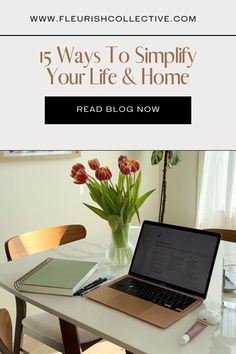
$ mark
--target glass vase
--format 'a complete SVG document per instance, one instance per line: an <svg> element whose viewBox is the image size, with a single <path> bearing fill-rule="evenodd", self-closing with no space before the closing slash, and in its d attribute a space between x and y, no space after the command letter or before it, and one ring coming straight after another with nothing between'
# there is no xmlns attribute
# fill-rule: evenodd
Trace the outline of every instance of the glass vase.
<svg viewBox="0 0 236 354"><path fill-rule="evenodd" d="M134 253L134 247L129 241L129 224L120 225L120 223L115 231L111 230L111 242L108 249L106 251L106 258L111 265L114 266L125 266L130 264Z"/></svg>

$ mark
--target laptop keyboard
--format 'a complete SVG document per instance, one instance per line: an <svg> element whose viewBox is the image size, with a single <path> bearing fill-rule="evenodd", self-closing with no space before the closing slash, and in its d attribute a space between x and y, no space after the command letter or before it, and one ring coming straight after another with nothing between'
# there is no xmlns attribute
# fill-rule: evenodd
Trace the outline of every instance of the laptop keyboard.
<svg viewBox="0 0 236 354"><path fill-rule="evenodd" d="M180 312L197 300L192 297L175 292L168 289L164 288L132 278L124 278L119 281L109 286L114 289L137 297L170 309L175 311Z"/></svg>

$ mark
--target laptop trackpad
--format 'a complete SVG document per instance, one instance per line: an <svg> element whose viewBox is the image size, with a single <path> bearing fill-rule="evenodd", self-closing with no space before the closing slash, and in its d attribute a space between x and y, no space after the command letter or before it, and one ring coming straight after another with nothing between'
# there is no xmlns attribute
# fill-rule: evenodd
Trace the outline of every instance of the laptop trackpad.
<svg viewBox="0 0 236 354"><path fill-rule="evenodd" d="M135 298L134 300L131 296L124 294L119 295L121 296L117 296L111 300L107 302L107 304L122 311L127 312L131 314L139 314L151 307L152 306L151 302L150 304L145 302L141 299Z"/></svg>

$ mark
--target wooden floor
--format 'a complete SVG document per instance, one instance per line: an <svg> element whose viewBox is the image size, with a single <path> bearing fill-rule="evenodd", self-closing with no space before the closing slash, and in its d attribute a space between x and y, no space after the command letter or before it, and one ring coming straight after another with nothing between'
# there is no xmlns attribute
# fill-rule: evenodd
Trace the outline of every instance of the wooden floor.
<svg viewBox="0 0 236 354"><path fill-rule="evenodd" d="M105 341L101 341L94 346L85 351L84 353L89 354L123 354L125 353L124 349L121 348L109 342ZM24 348L32 354L55 354L59 353L52 349L40 343L29 337L25 337L24 340Z"/></svg>

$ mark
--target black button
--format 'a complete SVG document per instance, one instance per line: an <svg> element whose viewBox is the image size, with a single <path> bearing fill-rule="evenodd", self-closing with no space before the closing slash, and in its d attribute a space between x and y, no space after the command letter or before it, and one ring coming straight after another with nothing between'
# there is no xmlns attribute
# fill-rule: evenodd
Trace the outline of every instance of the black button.
<svg viewBox="0 0 236 354"><path fill-rule="evenodd" d="M47 96L45 99L45 124L133 124L191 124L191 97L187 96L100 96Z"/></svg>

